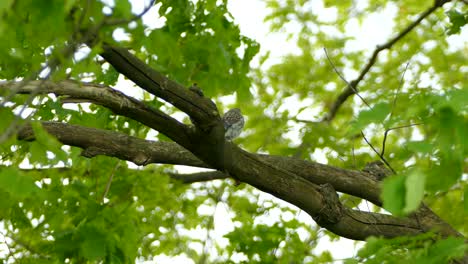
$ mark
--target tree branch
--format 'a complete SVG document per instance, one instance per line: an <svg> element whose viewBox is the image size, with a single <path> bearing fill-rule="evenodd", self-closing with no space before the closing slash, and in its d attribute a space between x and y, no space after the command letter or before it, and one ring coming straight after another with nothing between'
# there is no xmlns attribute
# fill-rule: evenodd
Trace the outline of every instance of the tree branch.
<svg viewBox="0 0 468 264"><path fill-rule="evenodd" d="M99 155L103 155L113 157L132 162L138 165L145 165L154 163L169 164L179 164L183 165L210 168L209 166L201 161L188 151L180 146L171 142L158 142L145 140L130 136L117 132L74 125L57 122L43 122L42 125L50 134L54 136L62 143L67 145L79 147L83 149L82 155L89 158ZM34 133L31 126L27 125L18 132L18 138L24 140L34 140Z"/></svg>
<svg viewBox="0 0 468 264"><path fill-rule="evenodd" d="M202 182L214 180L219 179L226 179L230 177L228 174L218 171L209 171L207 172L199 172L197 173L185 174L169 173L169 176L174 179L177 180L181 181L182 183L189 184L197 182Z"/></svg>
<svg viewBox="0 0 468 264"><path fill-rule="evenodd" d="M159 72L153 69L124 48L103 44L103 51L100 55L118 71L134 82L143 89L173 105L191 117L191 119L195 126L195 130L191 134L190 142L182 142L175 139L176 134L161 132L192 152L205 162L218 169L225 169L226 165L225 163L230 161L225 158L224 149L225 144L224 131L224 127L215 104L209 99L184 87L176 82L169 79Z"/></svg>
<svg viewBox="0 0 468 264"><path fill-rule="evenodd" d="M370 70L375 63L380 52L384 50L389 49L397 42L405 36L418 25L420 24L423 19L424 19L432 13L438 8L442 6L451 0L436 0L432 6L422 13L420 15L417 19L410 24L402 31L399 34L392 38L382 45L377 46L367 63L363 68L357 78L349 83L341 94L337 98L333 105L332 105L328 114L324 117L323 121L329 122L333 120L342 104L352 95L356 94L358 90L357 88L359 84Z"/></svg>
<svg viewBox="0 0 468 264"><path fill-rule="evenodd" d="M176 82L169 79L159 72L153 69L129 52L127 49L106 44L103 44L103 51L100 55L118 71L134 82L143 89L173 105L190 116L194 120L198 123L206 125L210 125L214 121L221 121L216 107L212 101L206 98L196 94Z"/></svg>
<svg viewBox="0 0 468 264"><path fill-rule="evenodd" d="M142 12L136 15L129 19L122 19L108 18L104 21L104 25L109 26L114 26L123 24L127 24L134 21L138 20L144 16L155 4L156 0L151 0L149 4L144 8Z"/></svg>
<svg viewBox="0 0 468 264"><path fill-rule="evenodd" d="M81 83L69 80L59 82L45 81L30 81L25 84L21 82L4 82L0 83L0 92L12 90L25 94L43 94L52 93L65 99L65 102L91 102L108 108L117 114L131 118L168 136L175 141L183 145L189 145L191 142L189 138L189 128L175 119L157 109L150 107L143 103L118 91L106 86L89 83Z"/></svg>
<svg viewBox="0 0 468 264"><path fill-rule="evenodd" d="M419 217L420 221L410 220L409 224L391 216L386 216L380 220L376 220L367 213L345 210L337 216L325 208L339 208L339 206L331 206L330 201L325 198L329 193L324 194L321 184L328 184L337 190L367 199L381 205L379 198L380 189L377 182L367 177L365 172L346 170L321 164L285 157L251 154L243 151L233 159L236 166L227 171L235 173L235 177L260 189L270 193L301 208L319 220L321 225L338 234L353 239L364 239L370 235L377 235L392 236L414 234L437 227L443 235L455 235L459 234L437 217L427 208L426 212ZM144 165L152 163L176 164L211 168L188 151L174 143L146 141L115 132L53 122L44 122L43 126L51 134L57 137L62 143L83 148L83 156L90 157L101 155L112 156L131 161L137 164ZM29 125L19 132L18 137L24 140L34 140L33 130ZM227 174L218 171L197 175L198 179L203 176L206 180L209 174L214 178L228 178ZM400 231L390 228L382 234L382 226L389 226L401 225ZM350 227L361 228L366 225L366 233L359 229L349 230ZM251 163L245 166L248 162L243 159L248 159ZM280 175L288 175L289 178L284 178ZM325 216L320 212L328 212Z"/></svg>

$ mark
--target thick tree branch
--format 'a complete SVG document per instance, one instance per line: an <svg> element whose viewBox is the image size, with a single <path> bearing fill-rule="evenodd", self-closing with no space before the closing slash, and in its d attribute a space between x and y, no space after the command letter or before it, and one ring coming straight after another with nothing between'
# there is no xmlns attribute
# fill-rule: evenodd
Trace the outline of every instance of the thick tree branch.
<svg viewBox="0 0 468 264"><path fill-rule="evenodd" d="M5 92L13 90L19 93L28 94L36 93L37 94L43 94L52 93L63 98L65 102L89 102L104 106L108 108L117 114L129 117L146 125L166 135L170 135L173 140L183 145L187 145L191 143L188 137L189 130L188 126L183 124L166 114L118 91L106 86L87 83L81 83L69 80L56 82L48 81L31 81L26 83L18 82L4 82L0 83L0 92Z"/></svg>
<svg viewBox="0 0 468 264"><path fill-rule="evenodd" d="M235 166L232 170L239 179L300 207L313 216L321 225L338 234L353 239L364 239L370 235L382 235L390 237L401 235L414 234L437 227L446 235L457 235L457 233L444 223L427 208L418 214L418 221L411 219L402 220L391 216L377 216L372 214L344 208L333 199L329 198L335 189L348 193L362 195L362 198L373 197L377 204L381 204L375 193L379 193L378 182L368 178L365 172L343 170L326 165L277 156L257 155L244 152L237 158L232 159L245 165L244 159L253 159L249 167L241 166ZM142 165L154 163L178 164L210 168L188 151L174 143L146 141L114 132L53 122L44 122L43 127L65 144L84 148L83 155L90 157L101 155L113 156ZM215 172L202 173L191 178L191 181L213 178L228 178L227 173ZM27 126L17 135L20 139L33 140L34 136L31 128ZM291 178L277 178L277 166L286 166L281 170L286 170ZM334 190L325 193L323 187L318 187L322 182L329 185L325 190L330 190L330 186ZM312 200L312 204L302 203L306 198ZM264 166L270 167L271 171L265 171ZM350 227L357 228L353 231L349 230ZM259 176L260 172L268 174ZM354 190L365 190L360 193ZM310 192L311 186L315 192ZM360 228L365 227L364 233Z"/></svg>
<svg viewBox="0 0 468 264"><path fill-rule="evenodd" d="M158 130L195 155L203 164L228 174L259 189L295 205L307 212L322 226L340 235L353 239L361 240L373 235L390 237L420 233L432 228L439 227L444 235L452 235L454 231L440 224L430 226L426 222L408 218L404 219L351 210L343 207L337 198L336 189L342 188L354 192L345 184L339 184L337 179L336 188L330 180L323 178L324 184L317 184L319 181L301 176L300 172L292 170L288 167L283 167L278 163L270 162L264 157L243 150L224 139L224 128L216 108L212 101L170 80L160 73L152 69L125 49L104 44L101 56L118 71L133 81L143 89L170 103L190 116L196 126L195 130L188 129L185 125L166 120L156 113L132 100L120 100L122 96L109 96L110 101L93 96L88 98L111 109L117 113L131 117ZM128 149L133 146L113 143L109 148L103 148L107 143L98 142L95 136L92 143L89 139L80 138L81 143L86 143L83 154L89 156L112 152L118 153L121 157L129 157ZM343 174L349 177L347 183L358 189L363 189L362 182L374 186L375 195L369 199L378 202L379 184L365 179L366 174L356 172L356 178L352 179L349 174ZM148 153L139 149L134 152L136 158L130 158L138 164L148 164ZM54 134L54 126L60 126L55 123L48 127L44 124L49 133ZM125 112L119 104L109 101L124 102ZM19 134L19 138L31 139L30 130L29 137ZM62 134L58 138L64 143L66 135ZM159 122L153 122L150 117L159 117ZM166 124L173 124L171 129L165 128ZM84 99L79 96L72 96L72 99ZM123 135L119 142L123 144L125 139Z"/></svg>
<svg viewBox="0 0 468 264"><path fill-rule="evenodd" d="M432 6L422 13L419 16L416 20L409 25L397 35L389 40L385 43L376 47L368 61L361 71L358 77L347 85L343 92L338 96L336 100L330 108L330 110L323 120L328 122L334 119L335 116L342 104L352 95L356 94L358 90L357 88L359 84L370 70L375 63L380 52L384 50L389 49L397 42L405 36L418 25L422 22L421 21L431 14L437 9L445 4L451 0L436 0Z"/></svg>
<svg viewBox="0 0 468 264"><path fill-rule="evenodd" d="M170 103L191 117L195 125L195 129L191 135L190 142L182 142L175 139L177 135L172 133L163 133L177 143L186 148L195 154L205 162L218 169L225 169L224 148L224 127L215 104L209 99L184 87L176 82L169 79L159 72L153 69L129 52L127 49L104 44L101 56L108 62L118 71L134 82L143 89Z"/></svg>
<svg viewBox="0 0 468 264"><path fill-rule="evenodd" d="M403 234L407 235L418 234L423 232L417 221L409 218L399 218L388 215L376 213L364 212L343 207L337 198L336 191L328 184L320 186L320 191L324 196L323 207L312 215L315 220L323 227L341 236L357 240L363 240L370 236L380 235L389 238L399 236ZM210 180L210 178L222 178L223 176L221 172L212 171L214 172L203 172L190 175L170 175L175 178L187 183L203 180ZM50 170L55 170L63 172L72 172L68 169L60 168L54 168L50 169L24 169L25 173L32 171L36 173L43 173L48 176Z"/></svg>
<svg viewBox="0 0 468 264"><path fill-rule="evenodd" d="M337 191L345 193L365 199L379 206L383 205L380 199L380 189L379 182L375 181L365 172L353 170L347 170L314 162L311 162L295 158L270 155L258 154L258 157L266 162L276 165L294 173L313 183L320 185L328 183L332 185Z"/></svg>
<svg viewBox="0 0 468 264"><path fill-rule="evenodd" d="M119 158L123 160L130 161L138 165L145 165L155 163L192 166L206 168L213 168L202 161L189 151L174 142L158 142L141 139L117 132L74 125L57 122L42 122L43 127L51 134L64 144L83 148L83 155L90 158L99 155L104 155ZM379 183L367 176L365 172L349 170L287 157L257 154L257 158L267 163L274 164L304 178L311 183L318 184L330 183L338 191L356 196L370 201L377 205L381 205L379 194ZM19 131L18 138L24 140L34 140L34 135L31 126L27 126Z"/></svg>
<svg viewBox="0 0 468 264"><path fill-rule="evenodd" d="M152 69L125 49L103 44L104 51L100 55L118 71L123 74L144 89L172 104L190 116L195 122L197 130L191 137L193 144L186 145L174 140L179 144L186 148L202 160L214 168L229 172L229 174L260 189L298 206L309 213L319 211L323 206L321 196L317 189L318 187L304 179L288 171L267 163L259 159L253 154L246 152L224 139L224 128L216 109L211 101L181 86L165 77L160 73ZM170 133L165 135L171 137Z"/></svg>
<svg viewBox="0 0 468 264"><path fill-rule="evenodd" d="M198 123L208 125L215 121L219 121L220 117L216 107L212 101L195 93L192 92L176 82L169 79L159 72L153 69L133 55L127 49L110 45L104 44L101 56L108 62L118 71L134 82L143 89L173 105L190 116L194 120Z"/></svg>
<svg viewBox="0 0 468 264"><path fill-rule="evenodd" d="M99 155L103 155L113 157L132 162L138 165L145 165L154 163L167 164L178 164L190 166L209 168L210 167L201 161L188 151L178 145L171 142L156 142L141 139L117 132L74 125L57 122L43 122L42 125L50 134L54 136L61 142L67 145L79 147L83 149L82 155L89 158ZM34 133L31 126L27 125L18 132L18 138L24 140L34 140Z"/></svg>

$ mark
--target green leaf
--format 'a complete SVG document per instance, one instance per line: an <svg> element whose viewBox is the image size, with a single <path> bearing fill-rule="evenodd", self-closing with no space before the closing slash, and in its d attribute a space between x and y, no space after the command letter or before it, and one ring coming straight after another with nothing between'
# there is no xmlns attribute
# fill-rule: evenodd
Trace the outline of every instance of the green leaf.
<svg viewBox="0 0 468 264"><path fill-rule="evenodd" d="M370 256L377 251L382 248L383 244L384 244L382 239L379 239L375 237L369 237L366 241L366 242L365 246L358 251L358 256L362 258L366 258Z"/></svg>
<svg viewBox="0 0 468 264"><path fill-rule="evenodd" d="M4 1L0 1L0 14L2 14L9 9L14 1L15 0L2 0ZM0 34L1 36L1 31Z"/></svg>
<svg viewBox="0 0 468 264"><path fill-rule="evenodd" d="M7 130L10 126L12 121L14 120L15 116L13 113L12 109L4 107L0 107L0 117L1 115L0 122L0 131L7 131Z"/></svg>
<svg viewBox="0 0 468 264"><path fill-rule="evenodd" d="M437 154L438 162L433 168L428 175L427 182L427 189L433 192L440 190L447 190L461 178L463 172L466 144L466 135L468 126L468 122L461 116L457 115L455 111L450 107L446 106L439 110L435 125L437 125L438 132L437 135L437 144L439 151Z"/></svg>
<svg viewBox="0 0 468 264"><path fill-rule="evenodd" d="M100 79L106 85L107 85L111 86L116 84L120 74L118 71L116 71L114 67L109 67L109 69L104 72L101 78L97 80L99 83Z"/></svg>
<svg viewBox="0 0 468 264"><path fill-rule="evenodd" d="M11 210L11 219L13 223L13 225L17 228L31 228L32 226L31 222L30 221L26 215L23 208L21 208L17 205L14 205L12 209Z"/></svg>
<svg viewBox="0 0 468 264"><path fill-rule="evenodd" d="M90 260L96 260L101 259L105 257L107 252L106 247L106 236L101 230L96 227L92 225L89 225L80 230L80 235L83 236L83 241L80 246L80 251L84 257Z"/></svg>
<svg viewBox="0 0 468 264"><path fill-rule="evenodd" d="M359 264L359 261L358 260L349 258L350 259L345 259L344 262L344 264Z"/></svg>
<svg viewBox="0 0 468 264"><path fill-rule="evenodd" d="M131 5L129 1L127 0L115 0L114 15L115 15L122 18L129 18L132 16L131 9Z"/></svg>
<svg viewBox="0 0 468 264"><path fill-rule="evenodd" d="M49 161L47 154L48 149L43 145L35 141L29 144L29 154L28 158L30 163L35 164L37 163L42 164L47 164Z"/></svg>
<svg viewBox="0 0 468 264"><path fill-rule="evenodd" d="M8 193L13 197L20 200L30 197L34 194L37 194L40 189L35 185L34 179L25 175L18 169L11 167L0 167L0 189Z"/></svg>
<svg viewBox="0 0 468 264"><path fill-rule="evenodd" d="M405 183L407 178L403 175L397 175L395 176L389 177L384 180L383 185L382 193L383 207L388 211L396 215L402 215L403 211L405 207L406 187Z"/></svg>
<svg viewBox="0 0 468 264"><path fill-rule="evenodd" d="M383 123L383 122L390 112L391 109L388 103L383 102L379 103L372 107L372 109L359 112L358 116L352 123L348 133L353 134L358 133L368 125L372 123Z"/></svg>
<svg viewBox="0 0 468 264"><path fill-rule="evenodd" d="M37 155L41 155L40 151L41 152L51 151L53 153L57 156L58 160L65 160L67 157L66 153L61 149L62 144L53 136L48 133L42 126L41 122L31 122L31 126L32 126L37 144L35 144L34 151ZM48 157L43 153L41 154L46 157ZM40 160L39 158L35 160Z"/></svg>
<svg viewBox="0 0 468 264"><path fill-rule="evenodd" d="M465 86L460 89L452 89L446 93L446 99L447 106L449 106L453 109L458 112L467 111L468 109L468 105L466 101L468 97L468 87L466 83Z"/></svg>
<svg viewBox="0 0 468 264"><path fill-rule="evenodd" d="M421 171L417 170L413 170L406 178L405 182L406 192L405 206L403 209L403 213L408 213L413 211L417 209L424 195L425 175Z"/></svg>
<svg viewBox="0 0 468 264"><path fill-rule="evenodd" d="M434 150L434 145L429 142L423 140L421 141L413 141L407 142L405 146L406 146L408 150L419 153L423 153L425 154L432 153Z"/></svg>
<svg viewBox="0 0 468 264"><path fill-rule="evenodd" d="M458 259L464 256L464 255L468 249L468 245L465 242L463 238L448 237L448 238L437 241L427 249L427 255L416 259L420 261L420 263L449 263L451 259Z"/></svg>
<svg viewBox="0 0 468 264"><path fill-rule="evenodd" d="M453 9L445 13L449 18L451 24L449 28L447 28L447 34L450 35L456 34L460 33L461 28L468 23L468 12L465 12L465 14L461 13L458 11L454 9Z"/></svg>

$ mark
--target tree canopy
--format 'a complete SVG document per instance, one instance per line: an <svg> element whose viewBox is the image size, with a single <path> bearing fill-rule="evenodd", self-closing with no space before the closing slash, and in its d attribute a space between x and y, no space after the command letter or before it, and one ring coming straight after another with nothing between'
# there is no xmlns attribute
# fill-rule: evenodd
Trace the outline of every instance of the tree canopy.
<svg viewBox="0 0 468 264"><path fill-rule="evenodd" d="M282 34L294 47L279 59L271 60L271 54L253 38L243 36L226 0L99 1L95 0L8 0L0 2L0 259L6 263L124 263L154 261L159 256L182 256L198 263L332 263L334 248L318 252L317 247L324 239L366 241L353 257L341 261L348 263L467 263L468 201L467 175L468 95L468 53L466 25L468 18L467 0L344 1L267 0L265 22L275 34ZM374 50L364 49L354 34L374 17L392 14L392 35L381 39ZM226 140L222 116L228 109L241 108L246 124L239 138ZM216 222L221 221L231 228L217 238ZM201 169L183 173L173 165L183 165ZM215 220L218 210L225 210L225 219Z"/></svg>

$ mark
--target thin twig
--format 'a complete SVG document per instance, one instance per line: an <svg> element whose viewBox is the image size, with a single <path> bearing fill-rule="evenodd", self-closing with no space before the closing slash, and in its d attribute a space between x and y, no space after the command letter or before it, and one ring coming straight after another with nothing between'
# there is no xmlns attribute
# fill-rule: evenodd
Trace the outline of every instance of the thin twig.
<svg viewBox="0 0 468 264"><path fill-rule="evenodd" d="M336 66L333 62L329 56L326 48L323 48L326 56L332 67L337 74L347 85L349 88L350 86L353 91L355 95L356 94L362 101L367 107L372 108L368 102L361 96L355 88L354 85L350 84L345 78L342 73L338 70Z"/></svg>
<svg viewBox="0 0 468 264"><path fill-rule="evenodd" d="M345 78L342 73L338 70L336 66L331 59L326 48L324 47L323 49L325 54L327 58L327 59L331 65L336 74L348 85L349 85L349 83Z"/></svg>
<svg viewBox="0 0 468 264"><path fill-rule="evenodd" d="M361 130L361 134L366 143L371 147L371 148L379 157L388 167L389 168L391 169L394 174L396 174L396 172L391 166L385 158L381 155L380 154L374 147L367 139L362 131Z"/></svg>
<svg viewBox="0 0 468 264"><path fill-rule="evenodd" d="M111 184L116 171L120 165L120 161L118 161L114 167L110 175L106 184L106 187L104 192L102 196L102 202L105 199L110 189Z"/></svg>
<svg viewBox="0 0 468 264"><path fill-rule="evenodd" d="M140 14L136 15L129 19L107 19L104 25L109 26L114 26L123 24L127 24L131 22L135 21L139 19L149 11L154 5L156 0L151 0L148 6L146 6L142 12Z"/></svg>
<svg viewBox="0 0 468 264"><path fill-rule="evenodd" d="M384 134L384 136L382 144L382 150L380 156L382 156L383 157L385 152L385 148L387 136L390 131L402 128L410 127L424 124L422 123L414 123L416 124L412 124L401 126L395 127L387 129L386 130Z"/></svg>
<svg viewBox="0 0 468 264"><path fill-rule="evenodd" d="M347 98L356 93L358 84L363 80L365 76L370 70L375 63L380 52L386 49L390 49L394 44L400 40L405 36L419 24L424 19L444 4L451 0L435 0L433 6L429 8L425 11L414 21L405 28L405 29L385 43L376 47L366 65L362 69L358 78L350 82L344 90L338 97L328 113L323 120L328 122L332 120L335 116L338 110L341 106L347 99Z"/></svg>
<svg viewBox="0 0 468 264"><path fill-rule="evenodd" d="M91 0L88 0L86 3L86 5L84 5L83 10L80 15L79 20L78 18L78 23L76 23L75 28L74 27L75 32L80 32L80 29L83 24L84 24L84 20L88 11L90 8L91 4Z"/></svg>
<svg viewBox="0 0 468 264"><path fill-rule="evenodd" d="M393 116L393 112L395 108L398 95L403 85L404 79L404 77L407 71L410 64L410 62L409 61L406 65L404 70L400 79L399 86L397 89L397 91L395 93L393 102L392 107L389 118L390 121L392 116Z"/></svg>
<svg viewBox="0 0 468 264"><path fill-rule="evenodd" d="M308 120L302 119L297 118L293 117L292 120L299 123L313 124L317 125L321 123L320 122Z"/></svg>

